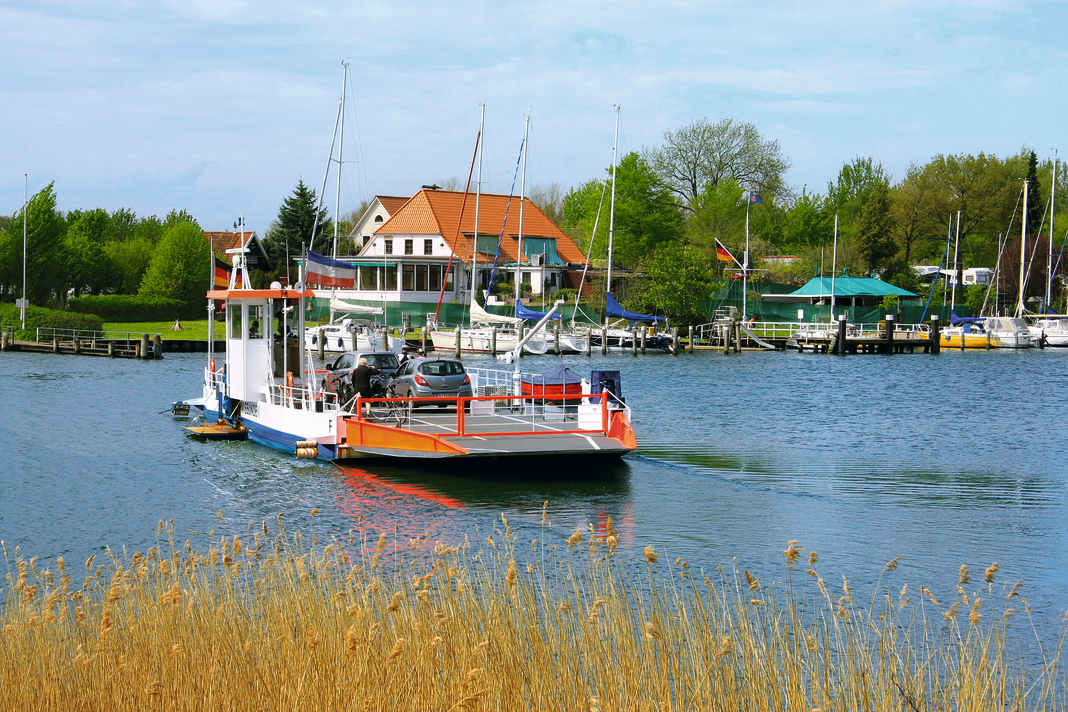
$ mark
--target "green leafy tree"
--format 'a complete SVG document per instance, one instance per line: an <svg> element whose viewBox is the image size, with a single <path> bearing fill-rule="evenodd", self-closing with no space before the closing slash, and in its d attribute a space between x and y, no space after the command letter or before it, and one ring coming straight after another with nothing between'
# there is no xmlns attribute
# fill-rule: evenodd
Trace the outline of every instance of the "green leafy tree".
<svg viewBox="0 0 1068 712"><path fill-rule="evenodd" d="M116 210L110 215L110 223L107 238L108 241L125 241L133 238L138 224L138 220L135 212L127 208L123 207Z"/></svg>
<svg viewBox="0 0 1068 712"><path fill-rule="evenodd" d="M621 158L616 171L616 194L613 245L613 263L633 268L651 251L663 244L678 240L682 233L682 216L668 191L645 160L634 151ZM590 181L566 194L563 200L563 223L572 235L577 234L584 249L590 250L594 222L597 222L597 235L593 241L592 260L602 261L607 258L611 185L598 181ZM601 205L600 220L597 220L598 205Z"/></svg>
<svg viewBox="0 0 1068 712"><path fill-rule="evenodd" d="M833 219L826 211L822 197L817 194L805 193L789 207L786 213L783 231L783 246L792 252L802 251L806 248L829 244L833 238Z"/></svg>
<svg viewBox="0 0 1068 712"><path fill-rule="evenodd" d="M882 269L897 250L892 235L893 224L890 212L889 186L884 182L872 188L863 207L857 227L857 246L866 263L868 269L872 271Z"/></svg>
<svg viewBox="0 0 1068 712"><path fill-rule="evenodd" d="M912 264L914 250L919 247L922 258L932 257L936 252L939 257L944 246L943 220L949 211L949 193L938 186L934 171L930 165L922 168L916 164L911 164L902 180L890 190L891 212L895 227L895 236L905 264Z"/></svg>
<svg viewBox="0 0 1068 712"><path fill-rule="evenodd" d="M66 281L66 263L64 237L65 231L64 220L56 209L55 183L50 183L31 198L26 209L27 224L26 294L31 303L39 306L48 303L50 298L60 296ZM8 278L17 286L14 292L21 295L21 278L23 233L23 211L19 210L12 218L5 231L7 236L5 252L14 253L13 260L10 256L6 261L13 263L7 268L13 273Z"/></svg>
<svg viewBox="0 0 1068 712"><path fill-rule="evenodd" d="M163 224L157 216L153 215L146 218L142 218L137 224L134 230L134 239L139 240L144 240L154 245L159 242L162 236L164 228Z"/></svg>
<svg viewBox="0 0 1068 712"><path fill-rule="evenodd" d="M783 193L783 176L789 165L777 141L763 138L754 125L730 119L723 119L714 123L701 119L678 129L666 131L661 146L645 151L646 159L668 190L678 198L679 204L689 211L695 210L700 197L710 187L714 188L722 180L729 179L749 190L771 195Z"/></svg>
<svg viewBox="0 0 1068 712"><path fill-rule="evenodd" d="M841 168L835 181L828 183L826 207L830 215L839 214L839 236L852 237L865 204L874 190L889 183L889 178L882 164L869 157L858 156Z"/></svg>
<svg viewBox="0 0 1068 712"><path fill-rule="evenodd" d="M333 229L325 208L318 210L318 223L313 236L313 228L316 224L316 192L299 180L292 194L284 199L279 211L278 216L265 237L263 244L270 260L280 275L286 273L287 257L291 260L302 255L304 246L310 242L310 249L325 254L330 254Z"/></svg>
<svg viewBox="0 0 1068 712"><path fill-rule="evenodd" d="M700 249L706 260L715 260L717 239L734 252L742 260L741 253L744 249L745 203L741 187L732 179L727 178L713 185L709 184L693 204L693 211L686 223L685 232L687 243Z"/></svg>
<svg viewBox="0 0 1068 712"><path fill-rule="evenodd" d="M111 218L103 208L79 212L73 221L68 224L65 242L65 249L67 261L67 285L73 289L74 297L86 290L97 293L114 284L115 280L113 266L105 250L106 239L111 227Z"/></svg>
<svg viewBox="0 0 1068 712"><path fill-rule="evenodd" d="M172 209L168 214L162 224L164 232L165 230L181 223L192 223L199 226L199 225L193 216L183 209Z"/></svg>
<svg viewBox="0 0 1068 712"><path fill-rule="evenodd" d="M196 222L178 221L166 230L155 250L138 292L144 296L174 298L191 305L205 298L209 260L209 246Z"/></svg>
<svg viewBox="0 0 1068 712"><path fill-rule="evenodd" d="M701 251L695 247L670 244L650 254L642 263L633 283L627 303L632 307L643 312L666 316L676 325L698 324L709 321L704 304L711 300L718 286L711 268Z"/></svg>
<svg viewBox="0 0 1068 712"><path fill-rule="evenodd" d="M155 243L145 238L137 237L129 240L108 242L105 246L105 251L113 267L113 289L117 292L123 294L133 294L137 292L147 270L155 247Z"/></svg>

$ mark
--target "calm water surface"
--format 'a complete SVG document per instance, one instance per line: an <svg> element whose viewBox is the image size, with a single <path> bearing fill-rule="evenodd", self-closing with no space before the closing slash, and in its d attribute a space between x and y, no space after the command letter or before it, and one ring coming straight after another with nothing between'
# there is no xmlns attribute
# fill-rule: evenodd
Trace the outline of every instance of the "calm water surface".
<svg viewBox="0 0 1068 712"><path fill-rule="evenodd" d="M891 585L929 586L940 598L953 598L960 564L968 564L977 582L990 562L1000 562L999 584L1022 580L1041 627L1052 631L1068 604L1068 466L1068 429L1063 416L1068 383L1068 350L847 357L786 353L707 354L645 357L565 358L577 370L617 365L638 432L640 452L609 466L518 470L510 465L488 475L376 464L345 468L300 460L248 443L203 443L189 440L164 409L174 400L197 395L204 355L171 355L159 362L8 353L0 359L0 538L26 555L84 557L103 548L138 550L153 545L158 520L172 518L181 537L242 533L249 525L282 512L289 528L324 537L358 529L373 541L379 532L455 543L467 535L487 535L503 512L523 536L539 527L542 503L548 499L552 528L562 540L573 530L611 517L635 563L641 548L650 543L670 561L678 556L705 568L738 562L773 579L782 573L781 552L791 538L820 553L819 570L830 583L845 575L855 587L874 582L889 559L904 556ZM544 357L523 361L526 370L549 370L559 359ZM474 358L467 363L489 365L491 360Z"/></svg>

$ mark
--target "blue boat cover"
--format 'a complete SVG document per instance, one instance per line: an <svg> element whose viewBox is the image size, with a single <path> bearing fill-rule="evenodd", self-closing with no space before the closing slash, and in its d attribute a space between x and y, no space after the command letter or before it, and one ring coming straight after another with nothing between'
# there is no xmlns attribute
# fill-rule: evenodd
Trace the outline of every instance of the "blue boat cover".
<svg viewBox="0 0 1068 712"><path fill-rule="evenodd" d="M544 374L537 374L525 373L521 375L521 381L525 383L537 385L571 385L581 383L582 379L581 376L565 366L560 366Z"/></svg>
<svg viewBox="0 0 1068 712"><path fill-rule="evenodd" d="M606 293L606 310L607 316L626 319L632 322L646 322L661 323L666 322L666 318L633 312L623 309L616 299L611 293Z"/></svg>
<svg viewBox="0 0 1068 712"><path fill-rule="evenodd" d="M976 317L959 317L955 311L951 311L950 320L951 325L978 323L985 322L985 319Z"/></svg>
<svg viewBox="0 0 1068 712"><path fill-rule="evenodd" d="M539 320L545 317L546 313L530 309L524 306L520 301L516 301L515 316L522 319ZM552 318L555 319L560 319L561 315L559 313L555 313Z"/></svg>

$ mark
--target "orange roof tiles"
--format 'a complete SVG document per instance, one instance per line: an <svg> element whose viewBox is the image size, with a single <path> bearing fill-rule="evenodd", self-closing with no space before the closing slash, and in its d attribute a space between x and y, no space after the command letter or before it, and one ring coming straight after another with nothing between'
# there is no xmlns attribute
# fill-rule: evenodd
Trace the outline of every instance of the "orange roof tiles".
<svg viewBox="0 0 1068 712"><path fill-rule="evenodd" d="M456 255L464 256L472 254L475 216L475 194L468 193L465 206L463 192L428 190L419 191L376 230L376 234L400 235L407 234L442 235ZM507 223L500 256L507 262L515 262L519 227L519 199L515 196L508 208L509 196L496 194L482 194L479 198L479 234L492 236L500 234L507 209ZM526 198L523 204L523 237L555 238L557 252L566 263L583 263L585 257L575 242L544 214L530 199ZM480 255L479 260L492 261L492 256ZM460 220L460 234L457 239L457 224Z"/></svg>
<svg viewBox="0 0 1068 712"><path fill-rule="evenodd" d="M395 215L400 209L409 199L408 197L386 196L382 196L380 195L376 197L390 215Z"/></svg>

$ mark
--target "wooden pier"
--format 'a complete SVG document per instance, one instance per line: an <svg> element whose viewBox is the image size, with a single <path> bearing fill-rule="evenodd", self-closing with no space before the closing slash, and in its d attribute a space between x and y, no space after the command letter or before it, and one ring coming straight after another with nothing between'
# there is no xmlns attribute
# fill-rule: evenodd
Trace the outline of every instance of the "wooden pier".
<svg viewBox="0 0 1068 712"><path fill-rule="evenodd" d="M13 331L3 331L0 335L0 352L13 351L111 357L112 358L161 359L164 351L163 342L160 334L113 334L109 332L84 332L60 329L38 329L34 340L15 340Z"/></svg>

